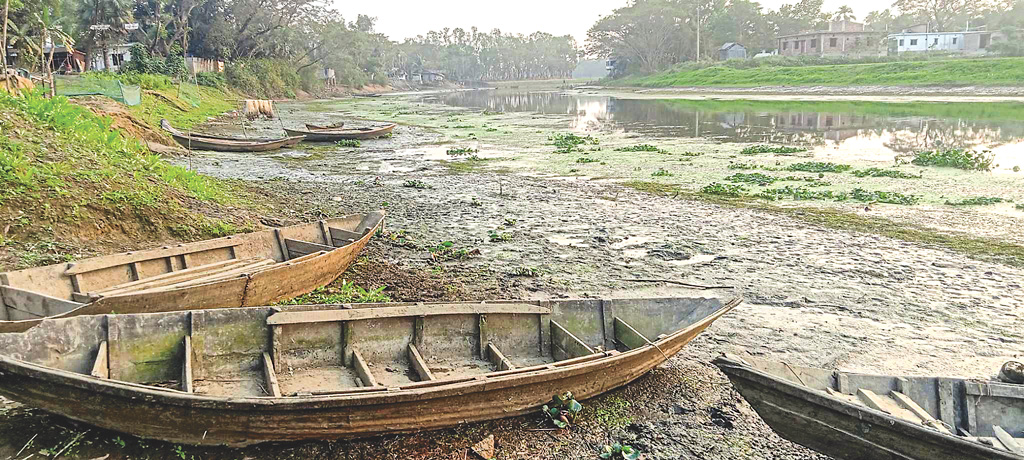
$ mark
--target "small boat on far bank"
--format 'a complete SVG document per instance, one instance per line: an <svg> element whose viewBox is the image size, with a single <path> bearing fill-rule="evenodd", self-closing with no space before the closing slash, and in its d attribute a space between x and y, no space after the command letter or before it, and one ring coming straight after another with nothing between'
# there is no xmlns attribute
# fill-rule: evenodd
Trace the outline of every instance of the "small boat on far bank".
<svg viewBox="0 0 1024 460"><path fill-rule="evenodd" d="M165 118L161 123L161 128L168 132L179 145L191 150L206 150L222 152L263 152L296 145L304 139L302 135L275 139L266 138L248 139L226 137L194 133L184 133L174 128Z"/></svg>
<svg viewBox="0 0 1024 460"><path fill-rule="evenodd" d="M303 136L305 141L318 142L333 142L341 140L365 140L378 138L388 135L398 125L394 123L379 127L375 127L344 129L320 129L304 131L300 130L284 128L285 132L290 136Z"/></svg>
<svg viewBox="0 0 1024 460"><path fill-rule="evenodd" d="M784 363L726 355L713 361L728 377L735 388L773 430L786 439L840 460L1024 460L1024 385L992 381L949 378L872 375L794 366Z"/></svg>

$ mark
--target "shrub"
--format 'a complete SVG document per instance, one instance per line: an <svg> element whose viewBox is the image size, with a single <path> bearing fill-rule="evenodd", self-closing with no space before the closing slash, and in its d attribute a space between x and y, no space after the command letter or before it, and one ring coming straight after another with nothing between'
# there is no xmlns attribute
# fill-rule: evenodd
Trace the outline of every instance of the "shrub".
<svg viewBox="0 0 1024 460"><path fill-rule="evenodd" d="M198 72L196 75L196 83L202 86L217 88L224 88L227 84L227 80L223 73L215 72Z"/></svg>

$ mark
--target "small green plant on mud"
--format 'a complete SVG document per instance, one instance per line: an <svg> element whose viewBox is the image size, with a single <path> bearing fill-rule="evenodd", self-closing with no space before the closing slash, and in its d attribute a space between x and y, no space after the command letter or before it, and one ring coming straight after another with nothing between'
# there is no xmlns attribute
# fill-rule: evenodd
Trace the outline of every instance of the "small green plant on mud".
<svg viewBox="0 0 1024 460"><path fill-rule="evenodd" d="M679 154L679 155L687 157L693 157L702 156L704 152L700 152L686 151L688 152L683 152Z"/></svg>
<svg viewBox="0 0 1024 460"><path fill-rule="evenodd" d="M183 448L183 447L179 445L175 445L173 450L174 454L180 458L180 459L185 460L187 457L187 453Z"/></svg>
<svg viewBox="0 0 1024 460"><path fill-rule="evenodd" d="M550 402L542 407L543 413L559 428L569 428L576 420L583 408L581 404L577 402L571 392L566 392L560 395L555 395Z"/></svg>
<svg viewBox="0 0 1024 460"><path fill-rule="evenodd" d="M744 183L762 186L766 186L780 180L778 177L770 176L760 173L736 173L725 178L726 181L737 183Z"/></svg>
<svg viewBox="0 0 1024 460"><path fill-rule="evenodd" d="M479 153L479 150L471 148L463 147L457 147L459 148L454 148L446 150L446 154L450 156L464 156Z"/></svg>
<svg viewBox="0 0 1024 460"><path fill-rule="evenodd" d="M336 141L336 145L340 147L348 147L357 148L361 146L361 142L359 140L349 139L342 140Z"/></svg>
<svg viewBox="0 0 1024 460"><path fill-rule="evenodd" d="M602 459L608 459L637 460L640 456L640 452L633 448L632 446L626 445L617 442L611 445L605 445L599 457Z"/></svg>
<svg viewBox="0 0 1024 460"><path fill-rule="evenodd" d="M466 250L466 249L456 248L453 242L449 241L444 241L435 246L427 249L431 256L431 257L434 262L441 262L453 260L464 260L480 254L479 249Z"/></svg>
<svg viewBox="0 0 1024 460"><path fill-rule="evenodd" d="M923 175L916 175L908 173L895 169L885 169L873 167L865 169L852 171L851 173L857 177L886 177L904 179L919 179L923 177Z"/></svg>
<svg viewBox="0 0 1024 460"><path fill-rule="evenodd" d="M653 173L652 174L653 177L670 177L674 175L674 174L663 168L659 168L658 170Z"/></svg>
<svg viewBox="0 0 1024 460"><path fill-rule="evenodd" d="M521 266L514 269L511 274L512 276L527 277L538 277L540 274L540 270L536 268L532 267Z"/></svg>
<svg viewBox="0 0 1024 460"><path fill-rule="evenodd" d="M990 150L979 151L960 149L946 149L940 150L917 152L914 157L910 162L915 165L922 166L928 166L951 167L966 170L987 171L992 170L994 159Z"/></svg>
<svg viewBox="0 0 1024 460"><path fill-rule="evenodd" d="M599 162L599 160L593 158L587 157L581 157L576 160L576 163L580 164L584 164L591 163Z"/></svg>
<svg viewBox="0 0 1024 460"><path fill-rule="evenodd" d="M400 230L396 231L390 231L382 233L379 237L393 246L406 248L409 249L418 249L420 246L412 237L408 236L406 230Z"/></svg>
<svg viewBox="0 0 1024 460"><path fill-rule="evenodd" d="M1005 199L998 197L970 197L956 202L947 200L944 204L954 206L981 206L995 204L1005 202Z"/></svg>
<svg viewBox="0 0 1024 460"><path fill-rule="evenodd" d="M897 192L881 191L871 191L857 188L850 192L850 198L857 201L866 202L875 202L905 205L913 205L918 203L920 198L912 195L908 195Z"/></svg>
<svg viewBox="0 0 1024 460"><path fill-rule="evenodd" d="M580 145L599 145L599 140L589 135L582 137L572 133L566 133L564 134L555 134L549 137L549 140L552 141L556 149L555 153L561 153L584 152Z"/></svg>
<svg viewBox="0 0 1024 460"><path fill-rule="evenodd" d="M488 233L488 237L490 242L505 242L513 240L513 234L509 232L500 232L497 230L490 230Z"/></svg>
<svg viewBox="0 0 1024 460"><path fill-rule="evenodd" d="M761 165L750 163L731 163L728 165L728 169L733 170L753 170L760 169L771 170L775 170L772 168L768 168Z"/></svg>
<svg viewBox="0 0 1024 460"><path fill-rule="evenodd" d="M616 148L615 151L620 152L649 152L664 153L668 153L668 151L649 144L639 144L635 145Z"/></svg>
<svg viewBox="0 0 1024 460"><path fill-rule="evenodd" d="M797 163L786 166L783 170L790 171L794 171L818 173L842 173L851 170L852 166L844 164L836 164L829 162L804 162L802 163Z"/></svg>
<svg viewBox="0 0 1024 460"><path fill-rule="evenodd" d="M729 184L722 184L716 182L703 187L700 192L706 195L712 195L737 198L742 196L746 190L745 188L739 185Z"/></svg>
<svg viewBox="0 0 1024 460"><path fill-rule="evenodd" d="M1017 210L1024 210L1024 204L1019 204L1015 205L1015 207Z"/></svg>
<svg viewBox="0 0 1024 460"><path fill-rule="evenodd" d="M408 180L403 183L403 187L418 189L432 189L432 186L420 180Z"/></svg>
<svg viewBox="0 0 1024 460"><path fill-rule="evenodd" d="M790 198L796 200L826 200L845 201L847 198L846 194L833 192L828 190L823 191L817 190L809 190L802 187L796 187L790 185L780 188L764 190L754 196L770 201L776 201L786 198Z"/></svg>
<svg viewBox="0 0 1024 460"><path fill-rule="evenodd" d="M517 220L514 218L505 218L504 221L504 225L507 226L514 226L517 224Z"/></svg>
<svg viewBox="0 0 1024 460"><path fill-rule="evenodd" d="M796 153L806 151L806 149L797 147L762 145L756 145L747 147L741 150L739 154L749 155L765 153L788 154Z"/></svg>
<svg viewBox="0 0 1024 460"><path fill-rule="evenodd" d="M470 203L468 204L472 207L482 207L483 203L476 198L478 197L473 197Z"/></svg>
<svg viewBox="0 0 1024 460"><path fill-rule="evenodd" d="M343 279L338 283L318 288L312 292L288 301L279 303L283 305L302 305L325 304L356 303L381 303L390 302L391 298L383 292L388 286L382 286L372 289L366 289L350 281Z"/></svg>

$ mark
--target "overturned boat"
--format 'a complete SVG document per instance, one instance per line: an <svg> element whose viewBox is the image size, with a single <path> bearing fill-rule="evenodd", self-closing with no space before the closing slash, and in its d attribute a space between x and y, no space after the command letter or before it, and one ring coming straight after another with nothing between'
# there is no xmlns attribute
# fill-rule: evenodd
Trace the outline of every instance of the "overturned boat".
<svg viewBox="0 0 1024 460"><path fill-rule="evenodd" d="M692 298L653 299L461 302L241 308L142 314L81 316L47 321L23 333L0 334L0 396L83 422L141 437L186 444L241 446L263 442L347 438L434 429L534 412L554 395L570 391L582 400L631 382L663 362L741 301L737 298Z"/></svg>
<svg viewBox="0 0 1024 460"><path fill-rule="evenodd" d="M729 378L735 388L773 429L784 438L837 459L850 460L900 459L906 460L1022 460L1024 454L1024 385L992 381L927 377L902 377L841 372L810 368L744 357L724 356L714 362Z"/></svg>
<svg viewBox="0 0 1024 460"><path fill-rule="evenodd" d="M307 293L334 280L344 272L382 224L384 212L345 216L302 225L273 229L209 240L97 257L73 262L0 273L0 332L22 331L36 325L45 318L114 313L141 313L208 308L220 308L265 305Z"/></svg>
<svg viewBox="0 0 1024 460"><path fill-rule="evenodd" d="M184 133L176 129L166 120L161 120L161 126L163 130L167 131L176 142L183 147L190 150L205 150L223 152L263 152L296 145L304 139L301 135L282 138L260 138L248 139L227 137L196 133Z"/></svg>

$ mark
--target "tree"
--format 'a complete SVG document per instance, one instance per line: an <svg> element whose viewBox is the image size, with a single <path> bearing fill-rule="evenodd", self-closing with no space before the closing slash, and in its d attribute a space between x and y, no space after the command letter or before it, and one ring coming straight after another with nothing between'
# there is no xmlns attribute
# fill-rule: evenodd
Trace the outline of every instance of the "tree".
<svg viewBox="0 0 1024 460"><path fill-rule="evenodd" d="M837 21L851 21L857 19L853 12L852 8L847 5L842 5L836 12L832 14L832 20Z"/></svg>
<svg viewBox="0 0 1024 460"><path fill-rule="evenodd" d="M996 5L990 0L897 0L892 6L901 12L912 16L929 23L934 31L949 31L962 22L975 17Z"/></svg>
<svg viewBox="0 0 1024 460"><path fill-rule="evenodd" d="M669 0L636 0L632 5L614 10L611 15L603 17L588 31L586 51L589 55L599 57L614 57L625 60L642 72L653 72L679 61L694 42L691 38L686 23L689 18L677 2Z"/></svg>

